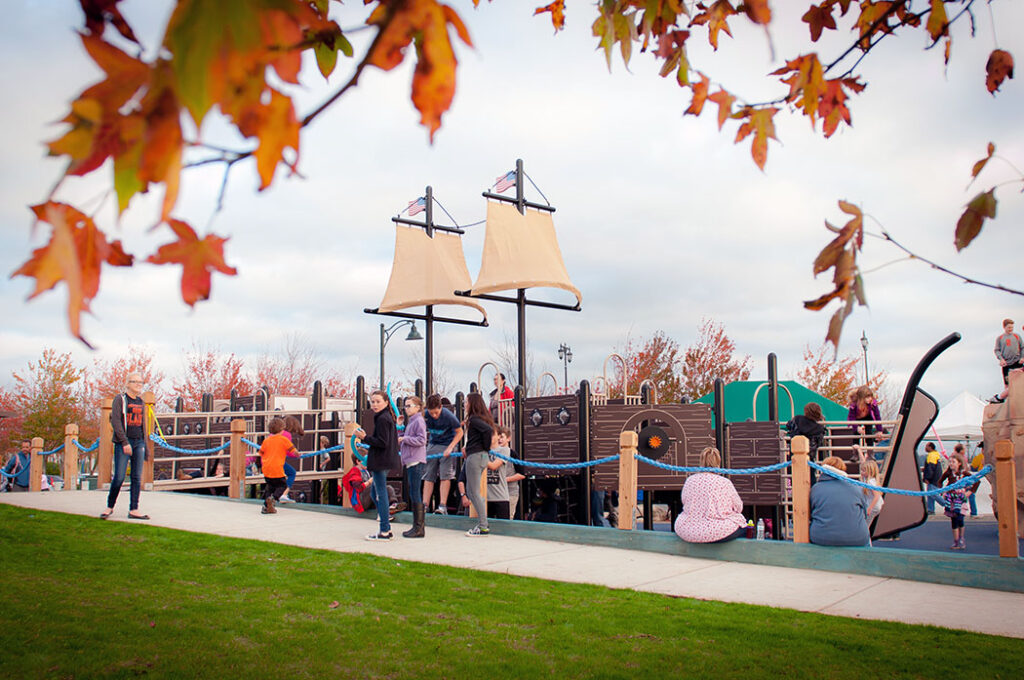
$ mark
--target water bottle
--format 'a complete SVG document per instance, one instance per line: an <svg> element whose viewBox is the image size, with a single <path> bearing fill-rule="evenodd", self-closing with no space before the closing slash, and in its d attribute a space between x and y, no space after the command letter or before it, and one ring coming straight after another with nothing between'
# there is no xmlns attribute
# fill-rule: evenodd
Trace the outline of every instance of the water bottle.
<svg viewBox="0 0 1024 680"><path fill-rule="evenodd" d="M764 540L765 536L765 525L763 519L759 519L756 526L756 540Z"/></svg>

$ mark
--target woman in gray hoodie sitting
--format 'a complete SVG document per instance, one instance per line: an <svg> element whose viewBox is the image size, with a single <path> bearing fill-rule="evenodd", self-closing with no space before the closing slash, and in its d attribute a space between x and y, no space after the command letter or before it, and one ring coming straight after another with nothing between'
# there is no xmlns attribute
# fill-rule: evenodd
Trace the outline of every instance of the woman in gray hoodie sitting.
<svg viewBox="0 0 1024 680"><path fill-rule="evenodd" d="M824 472L810 491L810 510L811 518L809 534L810 542L821 545L842 546L861 546L870 544L870 536L866 519L867 498L859 488ZM846 477L846 464L842 459L832 456L825 459L822 464L831 468L841 477Z"/></svg>

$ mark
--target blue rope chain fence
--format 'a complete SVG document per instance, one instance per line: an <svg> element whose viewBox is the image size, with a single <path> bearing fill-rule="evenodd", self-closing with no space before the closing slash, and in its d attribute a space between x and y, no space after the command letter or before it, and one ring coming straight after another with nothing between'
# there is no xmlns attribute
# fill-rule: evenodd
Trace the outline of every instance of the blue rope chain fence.
<svg viewBox="0 0 1024 680"><path fill-rule="evenodd" d="M653 466L669 471L689 473L710 472L725 475L761 474L781 470L791 466L791 461L787 461L772 465L745 469L698 467L692 467L676 466L664 463L638 454L636 456L637 460Z"/></svg>
<svg viewBox="0 0 1024 680"><path fill-rule="evenodd" d="M984 466L981 470L954 483L944 487L925 491L916 491L876 486L855 480L838 473L835 469L828 466L823 466L813 462L808 462L810 467L834 478L865 489L898 495L922 497L936 496L972 485L995 469L989 464Z"/></svg>
<svg viewBox="0 0 1024 680"><path fill-rule="evenodd" d="M89 453L96 450L99 445L99 439L95 440L90 446L86 447L81 444L76 438L73 442L78 449L82 453Z"/></svg>
<svg viewBox="0 0 1024 680"><path fill-rule="evenodd" d="M490 450L490 455L508 462L529 467L538 467L546 469L568 469L587 468L604 463L613 461L619 458L618 454L604 458L587 462L567 464L544 463L527 461L506 456L496 451Z"/></svg>

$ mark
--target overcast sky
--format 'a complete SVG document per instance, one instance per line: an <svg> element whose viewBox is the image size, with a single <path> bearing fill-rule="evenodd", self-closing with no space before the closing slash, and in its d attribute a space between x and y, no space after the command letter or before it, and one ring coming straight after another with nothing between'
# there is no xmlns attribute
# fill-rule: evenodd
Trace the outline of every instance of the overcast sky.
<svg viewBox="0 0 1024 680"><path fill-rule="evenodd" d="M180 268L140 265L128 270L107 268L83 330L95 353L68 336L63 285L27 304L32 279L0 277L0 384L48 346L71 352L82 365L115 357L131 343L152 349L166 374L180 372L182 352L197 341L250 359L292 331L306 334L331 366L376 380L379 318L361 311L379 305L390 271L395 232L390 220L428 185L459 224L484 219L484 191L518 159L556 209L555 223L568 272L584 297L582 313L530 308L526 327L535 367L563 376L556 349L563 342L573 347L570 382L600 374L606 356L625 341L663 331L686 347L705 317L722 323L742 354L752 355L755 379L766 378L766 355L775 351L783 378L796 373L804 346L821 344L831 312L809 313L800 304L830 289L828 274L813 279L810 263L831 237L822 222L843 223L837 200L852 200L869 214L868 231L886 230L915 251L975 278L1020 289L1024 198L1013 185L997 190L998 216L966 252L955 254L952 230L965 204L979 190L1020 176L996 162L967 190L970 168L992 140L999 153L1024 169L1024 79L1008 80L995 98L984 89L984 62L995 45L1024 60L1024 2L995 2L995 31L985 4L977 3L977 36L971 41L967 24L956 27L951 63L944 68L941 48L925 52L924 31L883 43L860 64L868 89L850 102L854 124L825 141L802 116L779 113L765 173L750 160L749 139L735 146L736 123L718 132L713 110L683 118L691 93L658 76L654 59L636 52L628 71L617 57L610 73L589 29L595 13L591 2L568 2L566 30L554 37L548 16L531 17L533 3L497 2L473 10L470 1L455 1L477 47L460 46L456 101L431 145L409 100L411 64L389 73L367 69L358 86L303 132L299 178L279 172L272 189L257 194L255 167L241 164L232 174L223 211L214 213L223 170L212 166L186 174L176 214L198 228L230 237L225 254L239 276L214 275L212 299L191 309L179 299ZM964 389L986 398L1002 387L992 347L1005 315L1024 322L1024 298L961 283L916 261L878 268L902 256L894 248L869 237L862 260L870 308L859 308L847 322L839 354L861 354L859 336L867 333L870 371L885 369L901 386L927 348L954 330L964 335L928 372L922 386L944 404ZM0 111L0 269L10 274L48 237L45 228L33 235L27 206L43 200L61 172L62 161L45 158L42 143L59 136L68 101L99 77L74 34L82 19L74 0L11 0L0 34L0 82L7 103ZM782 28L805 3L775 3L774 63L764 33L735 20L734 38L721 34L719 54L691 43L691 62L751 102L779 95L762 76L808 48L803 31ZM450 382L463 389L516 331L512 306L489 303L490 328L436 325L435 348ZM118 229L109 199L97 219L140 260L171 239L166 227L149 233L159 193L136 199ZM156 44L169 11L164 3L129 1L123 10L144 43ZM309 62L296 98L301 116L348 78L350 62L343 61L328 84ZM58 197L92 211L105 194L110 166L99 178L68 181ZM408 373L421 365L423 343L403 343L404 331L387 346L389 371ZM477 274L484 227L473 227L463 239L471 277ZM356 27L366 16L361 2L334 7L343 28ZM814 48L835 55L849 36ZM530 296L570 302L568 294L538 291ZM231 141L214 121L204 132ZM357 51L370 34L353 34Z"/></svg>

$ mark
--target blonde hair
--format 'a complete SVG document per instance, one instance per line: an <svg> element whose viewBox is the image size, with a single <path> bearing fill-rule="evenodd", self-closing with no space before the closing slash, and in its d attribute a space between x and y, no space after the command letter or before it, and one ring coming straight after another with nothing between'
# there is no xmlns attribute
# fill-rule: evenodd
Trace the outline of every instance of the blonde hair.
<svg viewBox="0 0 1024 680"><path fill-rule="evenodd" d="M861 481L866 482L867 480L872 478L879 481L880 472L876 461L869 459L862 462L860 466L860 473ZM873 494L872 490L864 488L862 490L865 496L870 496Z"/></svg>
<svg viewBox="0 0 1024 680"><path fill-rule="evenodd" d="M834 456L830 456L823 461L822 460L822 465L833 467L833 468L846 473L846 463L841 458Z"/></svg>
<svg viewBox="0 0 1024 680"><path fill-rule="evenodd" d="M714 447L705 447L700 454L700 467L721 467L721 455L718 449Z"/></svg>

